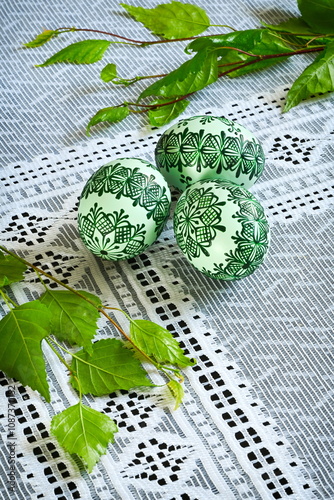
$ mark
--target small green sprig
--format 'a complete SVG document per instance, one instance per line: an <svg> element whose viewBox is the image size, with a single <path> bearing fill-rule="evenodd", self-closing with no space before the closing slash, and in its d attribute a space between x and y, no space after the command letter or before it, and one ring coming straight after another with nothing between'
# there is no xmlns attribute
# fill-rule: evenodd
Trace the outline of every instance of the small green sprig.
<svg viewBox="0 0 334 500"><path fill-rule="evenodd" d="M76 42L62 49L38 66L43 67L58 63L90 64L101 60L111 45L122 44L138 47L147 47L153 45L189 41L189 45L184 50L193 56L170 73L155 75L137 75L126 77L118 77L116 65L109 62L102 70L100 76L103 81L113 84L128 86L144 79L158 79L144 90L135 102L124 102L106 107L98 111L88 122L87 132L89 136L91 127L103 122L114 123L123 120L131 113L147 113L149 122L152 126L162 126L179 116L189 104L188 97L220 79L240 77L251 72L264 69L294 56L316 53L317 57L306 68L292 85L288 93L283 111L287 111L312 95L334 91L334 12L329 0L298 0L298 6L301 13L301 17L291 18L278 25L262 24L262 28L239 31L232 27L222 24L212 24L204 10L196 5L174 1L158 5L151 9L121 4L136 21L140 22L155 35L163 38L158 40L138 40L125 37L115 33L87 28L64 27L53 30L46 30L24 46L28 48L37 47L64 33L73 32L86 32L110 36L114 40L95 39ZM214 35L200 35L212 26L219 26L228 29L229 33Z"/></svg>
<svg viewBox="0 0 334 500"><path fill-rule="evenodd" d="M175 400L175 409L182 403L183 394L181 369L194 365L195 361L185 356L179 344L169 331L157 324L147 320L132 320L126 312L114 307L104 306L99 297L86 291L74 289L0 245L0 294L9 311L0 321L0 368L9 376L39 392L50 403L50 395L42 343L47 344L67 370L70 384L78 393L79 402L53 417L51 424L51 431L66 450L80 456L90 472L113 439L117 429L116 423L107 416L83 404L82 394L101 396L117 391L145 387L155 387L142 364L143 360L151 365L167 379L167 386ZM33 269L46 290L38 299L19 305L6 293L6 287L23 279L27 268ZM124 339L110 338L93 341L97 331L97 321L101 314L114 326ZM130 326L129 334L109 315L108 310L120 311L128 318ZM55 290L48 287L43 277L55 282L63 288ZM66 361L64 353L71 357L71 362Z"/></svg>

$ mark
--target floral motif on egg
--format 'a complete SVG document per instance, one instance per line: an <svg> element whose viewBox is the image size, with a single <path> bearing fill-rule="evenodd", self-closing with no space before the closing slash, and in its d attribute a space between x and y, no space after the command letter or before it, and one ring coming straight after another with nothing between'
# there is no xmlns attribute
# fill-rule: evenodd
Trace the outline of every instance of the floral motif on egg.
<svg viewBox="0 0 334 500"><path fill-rule="evenodd" d="M138 254L138 252L144 250L148 245L144 246L145 236L145 225L133 225L128 221L129 217L123 210L111 213L105 213L102 208L95 203L86 215L79 214L78 219L80 235L84 243L94 254L106 259L116 260L123 259L126 254L128 259Z"/></svg>
<svg viewBox="0 0 334 500"><path fill-rule="evenodd" d="M263 261L268 249L269 241L269 227L262 207L256 199L249 192L238 186L230 186L228 200L238 203L239 209L233 217L242 225L241 232L237 231L235 236L232 237L236 244L236 248L225 254L226 258L224 263L214 265L213 271L203 268L202 272L210 277L225 280L236 280L247 276L254 272Z"/></svg>
<svg viewBox="0 0 334 500"><path fill-rule="evenodd" d="M203 116L199 115L201 116L195 116L186 118L179 121L176 125L177 128L184 127L186 126L193 121L197 121L199 119L202 124L207 123L209 123L215 119L214 117L210 116Z"/></svg>
<svg viewBox="0 0 334 500"><path fill-rule="evenodd" d="M146 216L149 220L151 218L157 223L156 230L158 236L161 232L164 225L170 202L165 187L158 184L153 174L148 176L141 173L137 167L132 169L123 166L121 162L101 167L92 177L83 190L82 197L86 198L92 193L97 193L99 197L106 193L116 194L116 199L123 197L131 198L133 206L139 205L146 208ZM149 165L143 159L142 164Z"/></svg>
<svg viewBox="0 0 334 500"><path fill-rule="evenodd" d="M176 124L177 128L183 127L186 126L193 121L199 121L202 125L206 125L207 123L211 123L217 120L218 120L229 126L229 131L240 131L236 122L229 120L228 119L224 117L220 117L209 115L198 115L191 117L181 120Z"/></svg>
<svg viewBox="0 0 334 500"><path fill-rule="evenodd" d="M245 174L249 175L249 179L260 176L264 168L265 162L265 158L263 150L261 146L253 140L254 141L246 141L245 146L243 151L244 169Z"/></svg>
<svg viewBox="0 0 334 500"><path fill-rule="evenodd" d="M217 117L215 118L222 122L229 127L228 130L230 132L241 132L241 130L236 122L229 120L224 117Z"/></svg>
<svg viewBox="0 0 334 500"><path fill-rule="evenodd" d="M224 232L227 229L221 223L221 208L227 202L220 201L216 195L211 192L211 188L199 188L199 189L184 193L183 197L179 200L174 217L174 223L178 230L176 237L178 244L183 252L187 255L190 260L198 257L202 254L209 255L206 248L210 246L213 239L215 238L217 230Z"/></svg>

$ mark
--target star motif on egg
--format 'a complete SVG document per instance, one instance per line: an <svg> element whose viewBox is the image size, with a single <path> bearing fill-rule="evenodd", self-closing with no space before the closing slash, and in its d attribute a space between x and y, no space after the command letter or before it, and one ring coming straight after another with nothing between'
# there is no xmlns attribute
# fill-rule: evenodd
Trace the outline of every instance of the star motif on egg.
<svg viewBox="0 0 334 500"><path fill-rule="evenodd" d="M239 186L230 184L228 188L230 193L227 199L238 205L239 209L232 217L238 221L241 225L242 229L235 234L232 238L236 245L235 249L225 253L225 263L215 263L212 270L202 267L203 273L213 278L228 280L236 280L250 275L258 268L263 261L268 249L269 239L269 228L263 208L251 193Z"/></svg>
<svg viewBox="0 0 334 500"><path fill-rule="evenodd" d="M189 193L185 192L183 197L179 201L175 218L175 224L178 228L177 241L182 251L186 253L189 259L198 258L201 254L208 255L207 247L210 247L212 241L215 237L217 231L225 232L226 228L221 223L221 207L225 205L225 201L220 201L215 194L211 192L211 188L200 188Z"/></svg>

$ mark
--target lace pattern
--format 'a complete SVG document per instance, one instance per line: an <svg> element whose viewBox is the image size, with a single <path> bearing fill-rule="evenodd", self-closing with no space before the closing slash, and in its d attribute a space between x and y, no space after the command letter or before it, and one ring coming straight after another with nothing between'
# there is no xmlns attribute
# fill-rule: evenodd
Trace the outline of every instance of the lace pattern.
<svg viewBox="0 0 334 500"><path fill-rule="evenodd" d="M256 94L247 76L237 97L229 81L224 88L208 89L207 98L196 96L188 116L201 114L224 116L250 129L262 143L266 157L265 171L259 181L250 189L264 207L272 229L271 245L265 262L254 274L237 283L217 282L193 270L177 247L170 217L158 241L137 257L121 262L101 261L85 249L79 237L76 221L78 198L87 179L103 164L120 157L138 157L153 163L155 147L164 129L121 124L88 140L79 135L65 138L51 119L38 146L29 138L18 145L4 134L3 166L0 177L2 198L0 231L1 243L72 285L100 295L111 304L124 309L134 318L144 318L159 322L181 341L187 353L197 359L197 365L186 370L184 405L175 413L164 390L119 393L97 398L85 396L86 403L116 419L119 429L115 443L90 475L85 472L79 459L66 453L49 433L50 418L76 401L76 395L67 382L67 376L46 347L47 368L52 400L46 405L35 392L2 375L0 379L0 401L15 398L18 473L15 492L11 499L66 498L170 500L223 499L271 499L288 498L301 500L329 498L333 495L330 456L333 446L331 386L332 275L330 258L333 229L333 132L331 127L332 105L330 98L319 97L289 112L290 118L280 112L287 90L287 78L273 68L269 76L261 76ZM3 498L8 498L7 440L6 413L2 408L0 422L3 445L0 452L1 492ZM33 274L28 273L24 283L11 286L13 297L20 303L36 298L42 291ZM75 69L71 77L66 69L56 69L63 74L67 89L90 76L91 68ZM101 320L98 339L118 335ZM61 2L55 2L55 21L62 23ZM257 16L251 1L244 3L251 20ZM65 116L65 135L78 126ZM74 3L81 25L85 24L82 7ZM261 93L261 88L270 88L270 79L275 79L275 92ZM31 37L31 21L29 17L22 36ZM39 113L51 95L46 92L37 108ZM231 12L229 22L245 28ZM33 92L29 81L24 99ZM162 383L160 376L152 374L154 382ZM103 108L103 91L97 98ZM291 71L301 71L297 61ZM97 105L88 99L88 110ZM145 60L149 71L153 61ZM121 315L117 320L127 328ZM64 114L71 113L72 103ZM178 195L173 192L174 206Z"/></svg>

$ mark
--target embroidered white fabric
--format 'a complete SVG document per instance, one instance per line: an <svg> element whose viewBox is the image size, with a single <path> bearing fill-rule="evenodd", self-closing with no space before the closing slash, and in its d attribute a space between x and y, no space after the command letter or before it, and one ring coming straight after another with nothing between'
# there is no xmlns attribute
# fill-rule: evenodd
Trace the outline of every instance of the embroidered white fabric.
<svg viewBox="0 0 334 500"><path fill-rule="evenodd" d="M88 83L97 79L95 67L61 67L27 70L30 61L38 62L51 55L48 45L36 51L14 51L19 36L25 41L45 27L67 24L111 29L105 19L118 17L118 25L112 30L134 37L148 37L144 28L120 14L117 4L91 1L88 22L86 2L53 2L51 19L47 3L32 2L3 6L9 65L7 71L16 77L3 83L7 92L2 133L1 208L1 243L75 287L99 294L108 304L124 309L134 318L145 318L158 322L170 330L198 364L185 371L185 401L178 411L172 411L173 404L164 388L119 393L97 398L85 395L85 403L115 419L119 428L116 439L90 475L84 470L79 459L66 453L50 433L50 418L78 400L54 354L45 348L52 402L46 405L38 394L1 374L1 494L3 499L65 499L69 498L170 500L223 499L313 499L334 498L331 458L333 448L332 385L333 273L331 264L333 229L333 158L332 101L328 96L314 99L283 115L281 111L288 85L308 61L284 63L285 73L276 68L234 81L220 82L196 96L184 115L209 114L233 119L253 131L263 144L267 160L264 174L251 190L266 209L272 230L270 253L262 266L251 276L233 284L210 279L191 268L176 245L171 216L159 240L137 258L115 263L96 259L80 242L76 221L77 201L85 182L98 167L117 157L132 156L154 161L154 147L163 130L144 126L143 118L134 117L112 128L101 127L90 140L82 137L81 126L97 109L136 93L139 87L124 89ZM223 13L218 2L201 2L212 20L244 29L258 24L257 18L276 23L297 11L286 12L286 2L278 2L274 10L266 0L255 8L250 1L238 2L229 0ZM143 73L166 71L181 62L180 49L166 47L145 48ZM15 408L16 467L14 492L9 491L8 432L7 400L12 397ZM19 304L38 297L43 289L31 272L23 282L11 286L12 296ZM129 71L127 53L117 47L111 57L125 76ZM97 339L118 335L101 319ZM61 48L66 40L53 40L53 52ZM119 314L116 319L127 329L126 320ZM153 381L162 384L160 376L152 372ZM32 14L39 12L38 23ZM149 7L159 2L146 2Z"/></svg>

